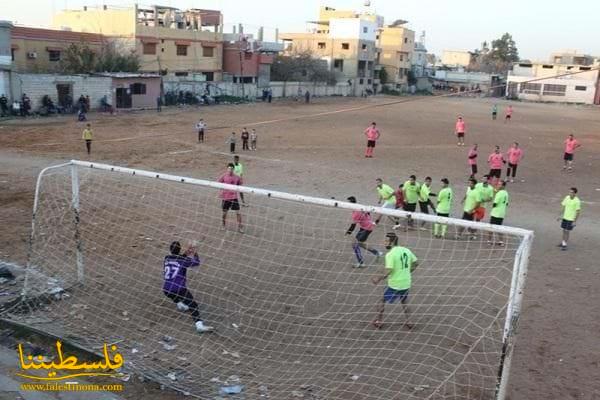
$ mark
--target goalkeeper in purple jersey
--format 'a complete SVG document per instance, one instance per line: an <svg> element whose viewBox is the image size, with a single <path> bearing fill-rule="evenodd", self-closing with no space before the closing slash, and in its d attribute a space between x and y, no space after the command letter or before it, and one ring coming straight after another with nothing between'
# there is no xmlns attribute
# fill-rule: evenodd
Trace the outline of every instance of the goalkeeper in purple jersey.
<svg viewBox="0 0 600 400"><path fill-rule="evenodd" d="M178 310L183 311L190 311L195 323L196 330L200 333L213 331L213 327L204 325L198 309L198 305L195 301L191 292L187 289L186 282L186 277L187 269L199 266L201 262L196 251L196 247L192 243L188 246L183 255L181 255L181 244L177 241L173 241L170 246L170 254L165 256L163 264L164 268L164 279L163 292L168 297L176 304Z"/></svg>

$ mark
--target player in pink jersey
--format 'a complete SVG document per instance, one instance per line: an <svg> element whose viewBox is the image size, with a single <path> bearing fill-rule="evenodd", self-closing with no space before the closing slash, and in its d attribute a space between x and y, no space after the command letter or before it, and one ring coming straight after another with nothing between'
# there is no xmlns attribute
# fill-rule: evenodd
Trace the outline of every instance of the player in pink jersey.
<svg viewBox="0 0 600 400"><path fill-rule="evenodd" d="M376 141L380 138L380 132L376 126L376 122L372 122L370 126L363 132L367 138L367 146L365 154L365 158L373 158L373 151L376 145Z"/></svg>
<svg viewBox="0 0 600 400"><path fill-rule="evenodd" d="M352 245L357 261L356 267L360 268L364 267L364 260L361 253L361 248L362 248L379 258L383 256L383 252L367 246L366 241L376 225L376 223L372 221L370 213L356 210L352 212L352 223L346 232L346 236L352 234L355 229L357 224L359 225L359 230L355 237L354 243ZM351 203L356 203L356 199L353 195L346 199Z"/></svg>
<svg viewBox="0 0 600 400"><path fill-rule="evenodd" d="M491 182L495 178L497 183L500 180L503 164L506 164L504 157L500 151L500 146L495 146L494 152L490 154L488 158L488 162L490 169L488 174L489 178L488 178Z"/></svg>
<svg viewBox="0 0 600 400"><path fill-rule="evenodd" d="M508 181L510 176L510 183L514 182L514 178L516 177L517 167L523 157L523 151L519 146L518 142L514 142L507 152L508 165L507 169L507 173L506 177Z"/></svg>
<svg viewBox="0 0 600 400"><path fill-rule="evenodd" d="M238 192L234 190L222 189L220 193L220 197L222 200L222 220L223 228L226 227L227 214L230 209L236 212L237 221L238 223L238 230L240 233L244 233L240 211L240 206L238 200ZM227 172L219 178L218 182L233 185L242 185L242 179L233 172L235 167L233 163L229 163Z"/></svg>
<svg viewBox="0 0 600 400"><path fill-rule="evenodd" d="M568 168L568 172L572 171L572 165L574 158L574 153L577 148L581 147L580 143L575 139L573 134L570 134L564 142L565 146L564 157L563 156L564 162L563 171Z"/></svg>
<svg viewBox="0 0 600 400"><path fill-rule="evenodd" d="M470 167L471 171L471 176L469 177L474 178L478 171L477 164L478 149L478 145L474 144L472 148L470 150L468 154L468 163Z"/></svg>
<svg viewBox="0 0 600 400"><path fill-rule="evenodd" d="M464 146L464 138L466 130L466 127L465 122L462 117L463 116L458 116L458 118L455 124L455 134L457 135L458 141L457 145L460 146Z"/></svg>
<svg viewBox="0 0 600 400"><path fill-rule="evenodd" d="M510 122L513 113L513 109L512 105L510 105L506 108L505 115L505 123Z"/></svg>

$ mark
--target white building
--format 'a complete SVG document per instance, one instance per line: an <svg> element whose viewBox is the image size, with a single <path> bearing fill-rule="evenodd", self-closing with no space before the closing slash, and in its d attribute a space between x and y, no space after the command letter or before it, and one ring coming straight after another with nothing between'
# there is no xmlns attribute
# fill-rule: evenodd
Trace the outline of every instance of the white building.
<svg viewBox="0 0 600 400"><path fill-rule="evenodd" d="M525 63L521 62L513 64L513 70L509 72L506 90L507 97L533 101L592 104L600 104L600 64L586 65L553 64L547 63Z"/></svg>

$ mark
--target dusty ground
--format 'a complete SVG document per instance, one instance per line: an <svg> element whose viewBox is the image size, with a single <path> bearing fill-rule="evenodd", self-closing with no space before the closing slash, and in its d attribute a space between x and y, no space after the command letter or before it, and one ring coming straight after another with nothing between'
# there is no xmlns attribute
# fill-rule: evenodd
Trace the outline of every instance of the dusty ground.
<svg viewBox="0 0 600 400"><path fill-rule="evenodd" d="M455 191L461 194L466 173L466 148L457 148L452 134L454 118L459 113L465 116L468 126L467 143L478 142L482 157L497 143L505 149L511 141L519 141L526 154L518 174L525 180L508 187L513 200L506 223L534 230L536 234L518 339L512 366L509 395L511 399L592 399L600 395L597 335L599 329L597 256L600 183L600 121L597 108L516 103L514 119L510 126L489 118L490 102L486 100L424 98L418 101L381 107L360 108L367 105L377 105L394 99L376 98L364 100L320 99L308 106L291 103L259 104L183 110L166 110L161 114L146 113L111 116L92 116L95 138L91 160L211 179L218 177L229 158L224 141L232 127L255 126L259 134L259 152L241 155L248 171L247 180L250 185L312 195L341 198L354 193L368 203L374 203L373 181L378 175L396 185L413 172L418 176L431 175L436 182L443 175L456 182ZM82 124L64 118L0 123L0 218L3 228L0 234L0 252L3 259L21 264L25 262L35 176L42 167L68 159L88 159L81 138ZM578 186L584 205L584 214L574 233L571 250L561 253L556 247L561 234L556 221L560 202L570 186ZM574 132L583 145L577 155L575 173L561 173L562 141L569 132ZM372 120L376 121L384 134L371 161L362 158L363 142L361 131ZM203 145L196 144L193 124L201 115L210 127ZM297 117L356 107L360 109L303 119Z"/></svg>

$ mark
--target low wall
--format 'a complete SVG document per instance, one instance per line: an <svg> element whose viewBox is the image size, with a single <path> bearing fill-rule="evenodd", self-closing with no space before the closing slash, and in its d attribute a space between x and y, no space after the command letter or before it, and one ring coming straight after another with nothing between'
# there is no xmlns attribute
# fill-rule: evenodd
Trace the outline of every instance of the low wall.
<svg viewBox="0 0 600 400"><path fill-rule="evenodd" d="M12 93L15 98L20 100L21 96L25 93L30 98L33 111L38 110L42 105L42 99L45 95L49 96L55 104L58 104L57 84L68 84L72 85L72 95L74 104L81 95L90 97L91 108L95 108L99 107L101 98L106 95L109 103L113 104L112 87L112 79L107 77L94 77L83 75L65 75L43 74L13 74L11 79Z"/></svg>
<svg viewBox="0 0 600 400"><path fill-rule="evenodd" d="M256 84L245 84L229 82L203 82L165 78L164 83L164 92L171 92L188 91L197 95L201 95L207 92L212 96L219 95L227 95L241 97L258 98L262 96L262 88L258 88ZM269 87L272 91L273 98L288 97L297 97L299 88L303 97L307 89L313 96L347 96L352 95L352 87L346 83L339 83L335 85L328 85L321 83L297 82L270 82Z"/></svg>

